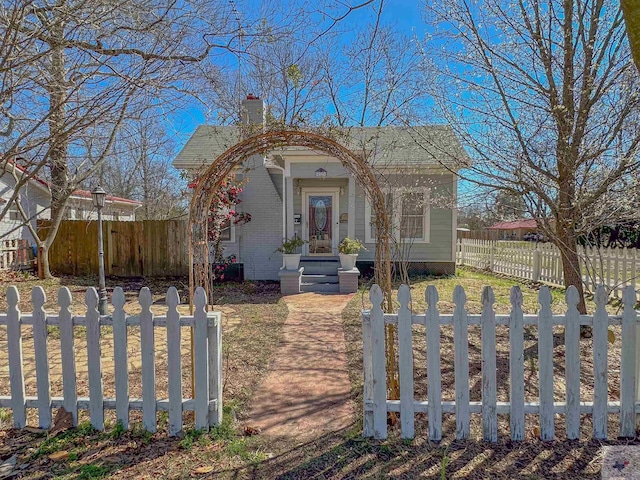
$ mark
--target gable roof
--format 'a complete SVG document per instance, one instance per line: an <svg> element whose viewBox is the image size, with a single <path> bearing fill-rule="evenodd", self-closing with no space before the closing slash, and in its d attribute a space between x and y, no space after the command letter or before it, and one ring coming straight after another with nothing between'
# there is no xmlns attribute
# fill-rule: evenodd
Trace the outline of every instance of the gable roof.
<svg viewBox="0 0 640 480"><path fill-rule="evenodd" d="M71 199L83 201L92 201L91 192L86 190L74 190L69 198ZM30 183L45 191L46 189L46 193L50 195L50 188L48 182L35 175L28 179ZM113 203L117 203L141 206L143 202L128 199L115 196L107 195L106 200ZM28 170L24 167L12 161L7 161L7 165L13 167L27 175L29 174ZM7 174L8 172L2 172L0 169L0 174Z"/></svg>
<svg viewBox="0 0 640 480"><path fill-rule="evenodd" d="M363 151L370 155L373 166L406 166L410 165L431 166L443 166L448 169L457 170L470 164L470 159L449 125L430 125L405 127L397 126L371 127L347 127L337 131L334 139L356 153ZM234 126L200 125L183 147L173 161L174 168L197 168L211 163L228 149L240 141L240 130ZM296 151L296 147L283 149L285 151Z"/></svg>

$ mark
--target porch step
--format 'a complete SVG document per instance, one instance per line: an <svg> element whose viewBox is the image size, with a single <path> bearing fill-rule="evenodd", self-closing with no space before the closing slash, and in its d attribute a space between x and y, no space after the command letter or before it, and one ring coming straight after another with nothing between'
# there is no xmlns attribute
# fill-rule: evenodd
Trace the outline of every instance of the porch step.
<svg viewBox="0 0 640 480"><path fill-rule="evenodd" d="M337 276L340 265L339 257L303 257L300 262L300 266L304 268L304 275L314 275L312 276L320 275Z"/></svg>
<svg viewBox="0 0 640 480"><path fill-rule="evenodd" d="M302 282L299 289L303 292L311 292L334 293L339 292L340 288L338 283L316 283Z"/></svg>
<svg viewBox="0 0 640 480"><path fill-rule="evenodd" d="M330 284L335 283L339 283L338 275L332 275L310 274L303 274L300 280L304 283L326 283ZM306 267L305 270L306 272Z"/></svg>

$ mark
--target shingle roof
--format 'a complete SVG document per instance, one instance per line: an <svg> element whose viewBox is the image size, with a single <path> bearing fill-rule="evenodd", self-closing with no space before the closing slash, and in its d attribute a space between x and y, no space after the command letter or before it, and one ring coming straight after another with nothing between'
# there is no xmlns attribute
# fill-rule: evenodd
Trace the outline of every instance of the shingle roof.
<svg viewBox="0 0 640 480"><path fill-rule="evenodd" d="M356 153L363 150L372 156L372 164L379 166L392 165L431 165L436 166L441 165L456 170L468 165L471 161L451 128L445 124L425 126L399 127L395 126L377 127L347 127L336 135L336 140L350 148ZM229 148L240 141L239 128L231 126L200 125L172 162L176 168L195 168L209 164Z"/></svg>
<svg viewBox="0 0 640 480"><path fill-rule="evenodd" d="M512 230L524 228L528 228L533 229L537 228L537 224L535 219L522 219L513 221L505 222L501 222L486 228L490 229L503 230Z"/></svg>

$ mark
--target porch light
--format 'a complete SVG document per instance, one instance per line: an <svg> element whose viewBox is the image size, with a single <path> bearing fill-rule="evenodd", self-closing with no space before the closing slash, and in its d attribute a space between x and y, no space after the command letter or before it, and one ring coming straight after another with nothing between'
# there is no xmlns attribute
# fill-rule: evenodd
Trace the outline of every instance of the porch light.
<svg viewBox="0 0 640 480"><path fill-rule="evenodd" d="M324 168L320 168L316 170L315 173L316 178L318 178L325 179L327 176L327 172Z"/></svg>
<svg viewBox="0 0 640 480"><path fill-rule="evenodd" d="M106 195L106 191L100 186L96 186L91 192L92 199L93 205L96 209L100 209L104 207L105 203Z"/></svg>

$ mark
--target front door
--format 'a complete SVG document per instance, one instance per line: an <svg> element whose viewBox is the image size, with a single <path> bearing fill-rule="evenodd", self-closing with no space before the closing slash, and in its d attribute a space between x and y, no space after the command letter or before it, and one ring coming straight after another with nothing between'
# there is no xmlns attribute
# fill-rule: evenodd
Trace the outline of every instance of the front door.
<svg viewBox="0 0 640 480"><path fill-rule="evenodd" d="M336 241L338 237L337 229L339 225L336 220L337 216L337 212L336 195L331 192L315 192L305 194L306 237L305 240L308 240L307 249L309 255L335 255L337 248Z"/></svg>

